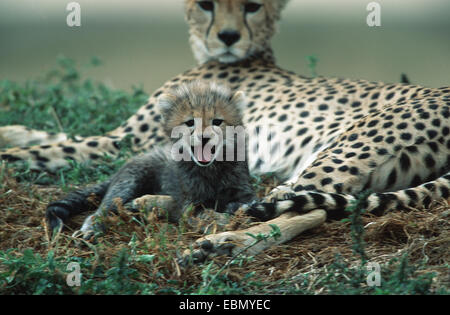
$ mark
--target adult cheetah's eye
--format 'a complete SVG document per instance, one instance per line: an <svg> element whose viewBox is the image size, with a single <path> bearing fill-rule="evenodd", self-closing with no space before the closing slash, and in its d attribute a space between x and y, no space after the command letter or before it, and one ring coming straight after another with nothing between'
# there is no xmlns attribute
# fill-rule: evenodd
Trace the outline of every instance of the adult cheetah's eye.
<svg viewBox="0 0 450 315"><path fill-rule="evenodd" d="M196 3L201 7L199 8L203 9L205 11L213 11L214 9L214 5L213 1L200 1Z"/></svg>
<svg viewBox="0 0 450 315"><path fill-rule="evenodd" d="M221 119L213 119L212 124L215 126L220 126L222 124L223 120Z"/></svg>
<svg viewBox="0 0 450 315"><path fill-rule="evenodd" d="M262 6L261 4L252 2L248 2L250 3L246 3L244 7L245 13L254 13L258 11Z"/></svg>
<svg viewBox="0 0 450 315"><path fill-rule="evenodd" d="M185 124L186 125L189 127L195 126L194 125L194 119L193 119L186 121Z"/></svg>

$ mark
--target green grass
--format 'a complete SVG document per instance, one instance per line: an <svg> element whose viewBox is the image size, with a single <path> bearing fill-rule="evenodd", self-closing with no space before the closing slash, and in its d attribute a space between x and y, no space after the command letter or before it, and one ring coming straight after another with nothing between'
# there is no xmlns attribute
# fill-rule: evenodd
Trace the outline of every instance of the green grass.
<svg viewBox="0 0 450 315"><path fill-rule="evenodd" d="M84 136L100 135L112 130L124 122L124 117L130 117L141 106L145 103L148 97L141 88L137 88L131 93L112 89L101 83L95 82L90 79L83 79L82 69L99 66L100 62L97 58L93 58L90 64L82 66L77 66L76 62L68 58L60 57L58 61L58 67L36 79L21 84L7 80L0 80L0 126L17 124L24 125L30 128L52 132L64 132L71 136L79 135Z"/></svg>
<svg viewBox="0 0 450 315"><path fill-rule="evenodd" d="M23 248L19 240L16 248L4 248L0 250L0 294L239 294L410 294L449 293L446 287L431 292L433 273L425 272L426 263L410 263L406 254L381 266L381 287L367 287L366 280L371 271L366 267L370 258L365 251L364 232L361 217L364 211L362 204L367 195L363 195L357 203L349 208L350 216L345 222L350 224L352 243L355 260L349 261L338 255L329 263L312 271L298 273L294 276L275 280L267 279L261 271L253 268L261 258L238 255L222 262L209 262L193 267L179 277L173 262L185 247L176 243L185 237L185 227L168 224L145 225L138 217L127 219L119 217L115 227L132 226L131 231L126 229L116 233L119 244L107 238L95 245L89 244L86 252L78 251L70 239L44 240L42 226L33 227L41 239L39 248ZM111 130L123 123L124 117L129 117L146 101L147 95L139 88L130 93L115 90L89 79L84 79L73 60L60 57L57 69L48 73L37 79L20 84L6 80L0 81L0 125L15 124L24 124L32 128L55 132L63 131L71 135L97 135ZM105 156L99 166L71 162L69 166L54 174L31 171L26 164L0 167L0 189L4 189L3 196L0 190L0 198L10 193L11 188L3 186L8 176L15 178L23 190L33 198L47 200L33 190L34 185L51 185L65 192L73 187L101 181L117 171L131 154L129 140L125 139L118 160ZM73 261L80 265L82 277L81 286L73 287L66 285L67 267ZM280 232L275 226L269 235L252 235L256 242L262 242L271 237L278 237ZM315 76L316 58L310 58L310 70ZM261 186L267 177L254 178L255 186ZM100 60L94 59L88 67L98 66ZM21 212L21 208L8 208L0 210Z"/></svg>

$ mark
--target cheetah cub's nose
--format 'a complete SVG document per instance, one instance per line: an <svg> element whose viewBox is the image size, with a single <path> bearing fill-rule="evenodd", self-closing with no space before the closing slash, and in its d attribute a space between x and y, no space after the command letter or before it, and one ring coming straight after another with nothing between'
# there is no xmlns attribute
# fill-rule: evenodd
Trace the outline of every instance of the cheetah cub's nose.
<svg viewBox="0 0 450 315"><path fill-rule="evenodd" d="M240 40L241 36L239 32L231 30L225 30L218 33L218 38L228 46L232 46L235 43Z"/></svg>

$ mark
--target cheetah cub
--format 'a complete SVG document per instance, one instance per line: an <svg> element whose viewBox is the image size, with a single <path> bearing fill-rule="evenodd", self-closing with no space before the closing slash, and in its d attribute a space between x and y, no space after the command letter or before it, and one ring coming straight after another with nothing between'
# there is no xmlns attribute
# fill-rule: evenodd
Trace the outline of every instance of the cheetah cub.
<svg viewBox="0 0 450 315"><path fill-rule="evenodd" d="M77 234L89 239L96 232L102 232L105 228L98 218L106 216L109 211L117 213L117 197L125 206L136 198L145 195L169 195L173 198L175 206L169 211L169 219L176 222L190 205L215 209L219 212L233 212L241 205L256 199L251 185L246 156L246 141L245 130L242 126L242 111L245 105L245 98L242 92L232 93L227 87L196 81L182 85L158 98L158 105L162 115L164 132L170 140L166 145L155 147L147 153L133 158L107 181L69 194L66 198L50 203L47 208L46 217L51 229L58 228L72 216L88 210L94 210L88 199L93 194L103 199L93 215L87 218Z"/></svg>

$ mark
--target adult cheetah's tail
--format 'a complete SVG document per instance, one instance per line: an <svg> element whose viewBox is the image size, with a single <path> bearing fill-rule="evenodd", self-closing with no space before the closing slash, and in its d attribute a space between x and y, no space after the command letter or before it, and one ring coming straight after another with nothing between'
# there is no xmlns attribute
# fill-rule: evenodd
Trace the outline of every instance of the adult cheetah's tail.
<svg viewBox="0 0 450 315"><path fill-rule="evenodd" d="M303 191L285 200L274 203L255 203L249 206L247 213L264 221L280 215L282 213L288 211L297 211L302 213L319 208L326 210L328 218L335 219L344 217L348 214L345 210L352 202L356 200L355 196L347 194L323 193L319 192ZM377 215L383 215L387 209L399 209L428 207L433 200L446 199L450 198L450 171L437 179L412 188L401 190L395 192L377 193L371 193L367 199L365 208L367 212Z"/></svg>

